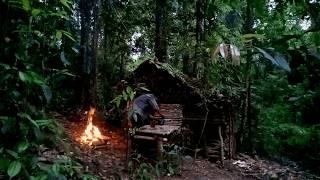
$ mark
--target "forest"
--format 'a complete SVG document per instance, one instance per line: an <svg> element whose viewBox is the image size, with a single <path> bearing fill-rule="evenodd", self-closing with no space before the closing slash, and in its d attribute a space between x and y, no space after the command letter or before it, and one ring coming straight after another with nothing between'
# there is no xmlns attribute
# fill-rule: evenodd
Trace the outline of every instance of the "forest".
<svg viewBox="0 0 320 180"><path fill-rule="evenodd" d="M0 0L0 179L27 179L34 180L57 179L206 179L320 179L320 0ZM132 104L142 86L151 91L159 100L160 110L169 113L167 119L179 119L179 134L173 137L142 136L136 133L140 130L131 123ZM144 149L152 149L155 145L151 143L156 140L161 151L161 158L149 158L135 146L134 138L145 140ZM210 150L217 154L211 156Z"/></svg>

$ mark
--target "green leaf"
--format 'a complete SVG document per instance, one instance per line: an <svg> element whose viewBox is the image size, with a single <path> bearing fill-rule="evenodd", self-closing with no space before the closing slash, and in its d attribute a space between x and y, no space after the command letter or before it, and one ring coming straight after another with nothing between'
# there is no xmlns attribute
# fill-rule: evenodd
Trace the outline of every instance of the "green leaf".
<svg viewBox="0 0 320 180"><path fill-rule="evenodd" d="M248 39L255 39L253 38L259 39L263 39L266 37L264 35L260 34L245 34L241 36L243 37L241 38Z"/></svg>
<svg viewBox="0 0 320 180"><path fill-rule="evenodd" d="M64 175L58 174L60 175L49 174L48 179L49 180L67 180L67 179Z"/></svg>
<svg viewBox="0 0 320 180"><path fill-rule="evenodd" d="M38 128L33 128L33 133L36 138L37 141L42 141L44 138L44 132L43 132Z"/></svg>
<svg viewBox="0 0 320 180"><path fill-rule="evenodd" d="M131 87L129 85L126 89L127 94L129 94L133 91Z"/></svg>
<svg viewBox="0 0 320 180"><path fill-rule="evenodd" d="M8 120L10 118L7 116L0 116L0 120Z"/></svg>
<svg viewBox="0 0 320 180"><path fill-rule="evenodd" d="M19 71L19 77L21 81L28 83L40 85L44 84L44 80L41 76L36 73L32 71L23 72Z"/></svg>
<svg viewBox="0 0 320 180"><path fill-rule="evenodd" d="M31 8L30 1L28 0L22 0L23 9L26 11L29 11Z"/></svg>
<svg viewBox="0 0 320 180"><path fill-rule="evenodd" d="M38 166L40 170L47 172L50 170L50 165L45 163L39 162L38 162L37 166Z"/></svg>
<svg viewBox="0 0 320 180"><path fill-rule="evenodd" d="M95 175L86 174L82 174L81 177L81 179L86 180L97 180L97 177L93 176Z"/></svg>
<svg viewBox="0 0 320 180"><path fill-rule="evenodd" d="M23 152L29 147L29 143L26 141L22 141L24 142L20 142L18 145L18 151L19 153Z"/></svg>
<svg viewBox="0 0 320 180"><path fill-rule="evenodd" d="M116 107L119 108L121 99L117 99L116 102Z"/></svg>
<svg viewBox="0 0 320 180"><path fill-rule="evenodd" d="M48 126L51 122L50 120L35 120L35 121L38 125L40 127L44 126Z"/></svg>
<svg viewBox="0 0 320 180"><path fill-rule="evenodd" d="M50 13L49 15L51 16L58 17L65 20L69 20L70 18L68 16L64 15L65 13L66 12L62 11L58 13Z"/></svg>
<svg viewBox="0 0 320 180"><path fill-rule="evenodd" d="M52 98L52 92L49 86L45 85L40 86L42 87L42 91L44 96L45 96L47 103L49 104Z"/></svg>
<svg viewBox="0 0 320 180"><path fill-rule="evenodd" d="M35 155L34 157L30 158L29 163L31 169L35 169L37 167L38 159Z"/></svg>
<svg viewBox="0 0 320 180"><path fill-rule="evenodd" d="M59 173L59 165L57 164L53 164L52 168L52 172L53 170L54 175L58 175Z"/></svg>
<svg viewBox="0 0 320 180"><path fill-rule="evenodd" d="M76 40L73 38L71 33L70 33L66 31L62 30L60 31L64 34L63 35L67 37L71 40L75 42Z"/></svg>
<svg viewBox="0 0 320 180"><path fill-rule="evenodd" d="M60 54L60 59L62 62L64 66L66 66L70 65L70 63L66 58L63 50Z"/></svg>
<svg viewBox="0 0 320 180"><path fill-rule="evenodd" d="M161 173L160 174L160 169L159 164L156 164L155 170L156 172L157 177L160 177Z"/></svg>
<svg viewBox="0 0 320 180"><path fill-rule="evenodd" d="M56 31L56 37L59 41L62 37L62 32L60 31Z"/></svg>
<svg viewBox="0 0 320 180"><path fill-rule="evenodd" d="M21 170L21 168L22 164L18 161L14 161L10 163L8 168L7 173L10 177L11 178L17 175Z"/></svg>
<svg viewBox="0 0 320 180"><path fill-rule="evenodd" d="M19 158L18 153L15 152L11 150L6 149L6 152L10 155L16 159L18 159Z"/></svg>
<svg viewBox="0 0 320 180"><path fill-rule="evenodd" d="M125 91L122 91L122 95L124 100L127 101L128 97Z"/></svg>
<svg viewBox="0 0 320 180"><path fill-rule="evenodd" d="M32 83L34 83L40 85L44 84L45 81L44 81L43 77L42 77L38 74L37 73L32 71L28 71L28 72L32 79Z"/></svg>
<svg viewBox="0 0 320 180"><path fill-rule="evenodd" d="M17 115L21 118L29 120L31 123L32 124L37 128L39 128L38 124L30 117L31 116L25 113L18 113Z"/></svg>
<svg viewBox="0 0 320 180"><path fill-rule="evenodd" d="M271 54L268 52L260 48L256 47L255 47L264 57L266 59L270 60L272 64L273 64L289 72L291 71L291 70L288 63L284 58L283 56L278 53L274 52L272 53L274 54Z"/></svg>
<svg viewBox="0 0 320 180"><path fill-rule="evenodd" d="M37 128L39 128L38 124L33 120L31 119L28 120Z"/></svg>
<svg viewBox="0 0 320 180"><path fill-rule="evenodd" d="M173 168L169 165L168 170L171 175L175 174L174 173L174 172Z"/></svg>
<svg viewBox="0 0 320 180"><path fill-rule="evenodd" d="M77 48L73 47L72 46L72 50L77 54L79 54L79 50Z"/></svg>
<svg viewBox="0 0 320 180"><path fill-rule="evenodd" d="M292 71L291 70L289 64L285 59L280 53L275 53L274 57L277 62L279 66L280 67L288 72Z"/></svg>
<svg viewBox="0 0 320 180"><path fill-rule="evenodd" d="M41 10L39 9L32 9L32 16L36 16L40 14Z"/></svg>
<svg viewBox="0 0 320 180"><path fill-rule="evenodd" d="M129 96L130 96L130 100L133 100L135 95L135 92L132 91Z"/></svg>
<svg viewBox="0 0 320 180"><path fill-rule="evenodd" d="M68 76L74 77L77 76L73 74L68 71L68 69L64 69L60 70L58 69L54 69L52 70L57 71L57 74L67 75Z"/></svg>
<svg viewBox="0 0 320 180"><path fill-rule="evenodd" d="M1 65L4 69L8 70L12 68L7 64L0 63L0 67Z"/></svg>
<svg viewBox="0 0 320 180"><path fill-rule="evenodd" d="M26 82L28 77L27 76L25 73L20 71L18 74L19 74L19 77L21 81Z"/></svg>
<svg viewBox="0 0 320 180"><path fill-rule="evenodd" d="M320 60L320 53L316 51L318 50L315 49L308 49L308 54L317 59L318 60Z"/></svg>
<svg viewBox="0 0 320 180"><path fill-rule="evenodd" d="M61 3L70 10L70 7L68 3L70 3L70 1L66 0L60 0L60 4Z"/></svg>

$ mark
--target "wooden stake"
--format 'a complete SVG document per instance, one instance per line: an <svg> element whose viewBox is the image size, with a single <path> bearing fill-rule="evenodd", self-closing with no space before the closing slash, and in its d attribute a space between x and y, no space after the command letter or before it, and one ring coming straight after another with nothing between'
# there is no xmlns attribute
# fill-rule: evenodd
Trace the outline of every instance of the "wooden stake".
<svg viewBox="0 0 320 180"><path fill-rule="evenodd" d="M221 126L218 127L219 131L220 145L221 150L220 148L220 153L221 163L223 167L224 165L224 144L222 134Z"/></svg>

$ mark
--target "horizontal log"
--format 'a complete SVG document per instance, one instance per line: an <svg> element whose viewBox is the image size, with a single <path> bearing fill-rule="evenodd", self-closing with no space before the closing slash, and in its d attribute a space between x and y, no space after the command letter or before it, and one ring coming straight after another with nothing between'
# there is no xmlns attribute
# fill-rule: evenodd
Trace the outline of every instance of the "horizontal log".
<svg viewBox="0 0 320 180"><path fill-rule="evenodd" d="M162 139L162 141L166 142L169 140L167 138L153 137L149 136L135 135L133 136L135 140L136 139L149 140L153 141L157 140Z"/></svg>
<svg viewBox="0 0 320 180"><path fill-rule="evenodd" d="M200 118L202 117L196 118L188 117L184 117L181 119L188 121L205 121L205 118ZM218 118L212 118L208 117L207 120L210 121L218 121L216 122L221 121L225 121L225 120L221 118L222 119Z"/></svg>
<svg viewBox="0 0 320 180"><path fill-rule="evenodd" d="M178 120L182 121L183 117L167 117L165 115L163 119L166 120ZM162 119L162 117L157 116L152 119Z"/></svg>
<svg viewBox="0 0 320 180"><path fill-rule="evenodd" d="M213 158L219 158L221 156L219 155L207 155L208 157Z"/></svg>
<svg viewBox="0 0 320 180"><path fill-rule="evenodd" d="M215 146L217 147L207 147L207 148L210 152L211 150L214 151L220 148L220 146Z"/></svg>

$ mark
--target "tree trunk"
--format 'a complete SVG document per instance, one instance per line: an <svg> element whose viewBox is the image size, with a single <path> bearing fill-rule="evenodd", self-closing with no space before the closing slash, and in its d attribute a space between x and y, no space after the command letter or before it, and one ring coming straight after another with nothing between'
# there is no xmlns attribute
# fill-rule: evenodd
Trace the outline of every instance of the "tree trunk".
<svg viewBox="0 0 320 180"><path fill-rule="evenodd" d="M155 20L156 25L156 29L155 48L155 55L159 62L167 62L168 57L167 56L167 48L168 44L167 39L168 34L167 29L168 31L167 25L168 27L167 20L167 0L156 0Z"/></svg>
<svg viewBox="0 0 320 180"><path fill-rule="evenodd" d="M124 78L124 59L123 55L121 55L119 56L120 60L120 64L119 73L119 78L122 79Z"/></svg>
<svg viewBox="0 0 320 180"><path fill-rule="evenodd" d="M183 55L182 59L183 63L183 73L189 75L189 71L190 73L189 69L190 59L188 52L185 52Z"/></svg>
<svg viewBox="0 0 320 180"><path fill-rule="evenodd" d="M90 106L94 106L95 102L94 103L95 85L95 72L96 74L95 66L96 64L95 59L95 55L94 51L90 47L91 45L90 40L95 38L93 37L92 36L92 31L90 30L92 25L91 20L91 12L96 10L93 7L94 2L84 0L80 0L80 5L79 6L80 10L81 22L81 31L80 48L82 67L81 78L82 86L81 90L82 94L81 99L81 105L82 105L84 109L88 109Z"/></svg>
<svg viewBox="0 0 320 180"><path fill-rule="evenodd" d="M251 50L247 50L247 55L246 74L246 84L245 82L246 88L246 98L245 103L244 122L248 123L247 124L248 134L247 140L249 149L248 147L249 152L252 152L253 148L252 138L252 120L250 115L251 111L251 66L252 52ZM250 0L247 0L246 14L246 18L244 28L244 33L252 33L253 29L253 24L254 24L252 12L252 5L250 2Z"/></svg>
<svg viewBox="0 0 320 180"><path fill-rule="evenodd" d="M196 41L195 50L194 59L193 68L192 72L193 76L196 76L198 63L200 50L201 40L200 41L201 27L201 23L202 15L201 10L202 0L197 0L196 3L196 10L195 14L196 18L196 24L195 35Z"/></svg>
<svg viewBox="0 0 320 180"><path fill-rule="evenodd" d="M185 74L190 75L190 57L190 45L186 45L188 46L185 48L183 53L182 56L183 67L182 67L184 75ZM189 32L190 20L187 15L183 16L183 27L184 31L182 31L182 37L188 39L189 37ZM182 12L183 13L187 11L187 7L184 3L182 6L183 7Z"/></svg>
<svg viewBox="0 0 320 180"><path fill-rule="evenodd" d="M207 61L208 59L204 57L202 57L203 54L201 49L202 45L201 43L205 40L205 18L206 12L207 0L197 0L196 5L196 10L195 14L196 18L196 27L195 32L196 38L195 55L194 57L195 61L193 65L193 75L196 75L198 63L199 62L203 63L204 70L203 75L201 74L203 81L206 81L207 77L207 68L208 63Z"/></svg>
<svg viewBox="0 0 320 180"><path fill-rule="evenodd" d="M311 28L309 28L313 31L320 31L320 4L318 2L314 2L306 1L308 9L309 14L311 19Z"/></svg>
<svg viewBox="0 0 320 180"><path fill-rule="evenodd" d="M239 127L239 131L237 132L236 141L237 147L237 151L241 151L244 149L242 148L244 133L245 120L246 105L246 101L242 101L241 104L241 114L240 119L241 119ZM245 98L246 100L246 95Z"/></svg>
<svg viewBox="0 0 320 180"><path fill-rule="evenodd" d="M92 70L91 87L90 94L91 100L92 105L96 105L97 99L97 83L98 61L98 57L99 41L100 29L99 16L100 12L101 2L100 0L96 0L93 10L93 21L94 25L92 42L93 46L92 65Z"/></svg>
<svg viewBox="0 0 320 180"><path fill-rule="evenodd" d="M245 110L245 117L244 117L247 123L248 131L248 138L247 136L248 148L249 152L252 152L252 145L253 147L252 140L252 120L250 115L251 109L251 78L250 69L251 65L249 61L250 61L250 57L248 57L247 60L248 61L247 63L246 86L246 93Z"/></svg>

